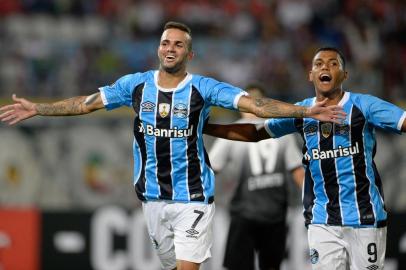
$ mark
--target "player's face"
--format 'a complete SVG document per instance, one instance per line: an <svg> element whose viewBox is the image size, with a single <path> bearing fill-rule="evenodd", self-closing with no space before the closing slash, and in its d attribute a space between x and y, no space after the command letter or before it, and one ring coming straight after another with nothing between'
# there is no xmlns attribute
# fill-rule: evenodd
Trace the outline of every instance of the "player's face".
<svg viewBox="0 0 406 270"><path fill-rule="evenodd" d="M341 90L343 81L347 78L347 72L344 70L343 65L339 56L336 51L321 51L315 55L312 64L312 68L309 74L309 79L314 85L317 93L326 94L332 93L337 90Z"/></svg>
<svg viewBox="0 0 406 270"><path fill-rule="evenodd" d="M160 67L164 70L169 73L175 73L183 69L186 69L186 63L193 58L193 52L189 51L188 46L190 39L189 35L185 32L175 28L172 29L168 29L163 32L158 50L158 55L160 62Z"/></svg>

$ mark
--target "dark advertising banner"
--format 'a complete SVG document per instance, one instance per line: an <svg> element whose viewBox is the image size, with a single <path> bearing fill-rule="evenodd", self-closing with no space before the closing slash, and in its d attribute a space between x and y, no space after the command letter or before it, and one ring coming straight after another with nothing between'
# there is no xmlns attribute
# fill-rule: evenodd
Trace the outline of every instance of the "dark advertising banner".
<svg viewBox="0 0 406 270"><path fill-rule="evenodd" d="M81 212L44 212L42 220L42 254L41 258L43 270L69 270L73 269L78 270L87 270L91 269L104 270L141 270L143 269L156 270L160 269L157 259L154 255L146 230L140 209L131 212L115 206L108 206L100 208L94 212L90 213Z"/></svg>
<svg viewBox="0 0 406 270"><path fill-rule="evenodd" d="M52 270L56 269L63 270L69 270L73 267L76 269L92 269L90 262L90 229L91 213L70 212L44 212L42 219L42 226L41 230L42 238L41 247L42 255L41 253L42 269L45 270Z"/></svg>
<svg viewBox="0 0 406 270"><path fill-rule="evenodd" d="M406 269L406 212L401 214L390 214L389 216L388 225L387 250L387 254L386 258L387 266L385 266L385 269L388 269L389 264L393 263L396 270L401 270Z"/></svg>
<svg viewBox="0 0 406 270"><path fill-rule="evenodd" d="M129 211L117 206L104 206L93 212L66 211L50 212L48 211L41 213L34 209L6 209L0 210L0 270L7 270L98 270L159 270L160 266L149 239L141 209ZM306 234L301 215L301 209L294 209L291 213L288 223L290 227L288 241L287 257L282 266L281 270L310 270ZM406 269L406 214L390 214L388 234L385 270L400 270ZM228 215L226 210L219 207L216 211L213 230L214 240L211 259L200 268L203 270L221 270L224 247L228 224Z"/></svg>

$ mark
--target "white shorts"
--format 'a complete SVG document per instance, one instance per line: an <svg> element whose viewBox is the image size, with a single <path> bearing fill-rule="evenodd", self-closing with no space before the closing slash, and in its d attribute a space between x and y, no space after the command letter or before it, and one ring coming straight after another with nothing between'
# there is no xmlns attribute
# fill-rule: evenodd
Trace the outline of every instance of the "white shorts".
<svg viewBox="0 0 406 270"><path fill-rule="evenodd" d="M160 259L162 268L167 270L176 268L176 260L183 260L196 263L201 263L211 257L212 235L212 222L215 210L214 203L210 204L196 203L178 203L166 201L149 201L142 204L144 214L147 225L148 233Z"/></svg>
<svg viewBox="0 0 406 270"><path fill-rule="evenodd" d="M309 226L308 233L308 238L310 253L310 258L313 270L381 270L384 266L386 247L386 235L387 231L386 227L380 228L359 228L335 226L331 226L314 224Z"/></svg>

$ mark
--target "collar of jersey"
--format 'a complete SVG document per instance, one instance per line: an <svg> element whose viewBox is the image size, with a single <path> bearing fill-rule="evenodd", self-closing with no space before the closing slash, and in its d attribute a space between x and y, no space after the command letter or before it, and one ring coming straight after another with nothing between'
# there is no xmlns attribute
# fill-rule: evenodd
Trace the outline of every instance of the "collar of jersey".
<svg viewBox="0 0 406 270"><path fill-rule="evenodd" d="M348 94L350 93L345 91L343 96L337 105L342 106L348 101L349 97L350 94ZM312 103L312 105L314 105L316 101L316 97L314 97Z"/></svg>
<svg viewBox="0 0 406 270"><path fill-rule="evenodd" d="M154 73L154 82L158 90L165 92L172 92L176 90L181 89L192 79L192 74L188 73L187 72L187 76L179 83L177 87L173 88L164 88L158 85L158 71L157 69Z"/></svg>

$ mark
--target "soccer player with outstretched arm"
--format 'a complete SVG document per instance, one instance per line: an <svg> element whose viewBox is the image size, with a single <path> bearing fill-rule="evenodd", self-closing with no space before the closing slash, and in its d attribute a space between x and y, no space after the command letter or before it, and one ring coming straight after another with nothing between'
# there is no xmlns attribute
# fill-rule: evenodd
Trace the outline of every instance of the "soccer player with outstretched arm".
<svg viewBox="0 0 406 270"><path fill-rule="evenodd" d="M343 90L342 85L348 74L345 68L345 58L336 48L325 47L318 50L313 59L309 79L314 84L316 96L299 102L298 105L309 106L327 98L327 105L340 105L348 117L341 123L330 123L306 117L302 119L269 119L265 121L264 126L258 129L252 124L214 125L209 123L205 128L205 133L222 138L244 141L258 141L272 137L277 138L297 131L303 139L303 164L305 168L305 178L303 194L303 202L305 222L308 229L308 239L310 251L310 258L313 270L334 270L383 269L386 249L387 213L385 208L382 184L374 160L376 150L375 129L377 128L396 133L406 132L406 112L397 106L373 96Z"/></svg>
<svg viewBox="0 0 406 270"><path fill-rule="evenodd" d="M53 103L33 103L25 99L13 96L15 103L0 108L0 119L10 124L14 124L34 116L61 116L86 114L103 108L110 110L123 106L133 107L135 113L134 128L134 185L137 196L143 203L143 209L150 237L159 257L164 270L198 270L201 263L211 256L212 234L211 225L214 213L214 176L203 143L202 131L209 114L211 105L253 113L260 117L292 117L296 118L311 117L323 121L340 122L344 115L340 106L326 106L327 99L310 106L297 106L270 99L252 99L241 89L211 78L187 72L187 64L193 57L191 31L185 24L169 21L164 28L157 51L160 64L159 69L125 75L111 85L100 87L98 92L88 96L79 96Z"/></svg>

